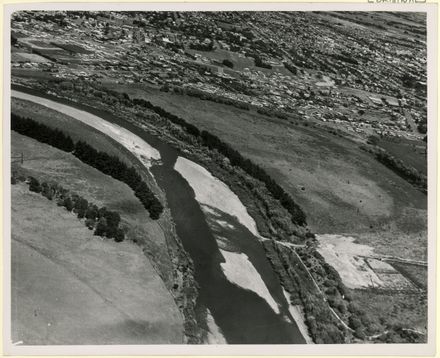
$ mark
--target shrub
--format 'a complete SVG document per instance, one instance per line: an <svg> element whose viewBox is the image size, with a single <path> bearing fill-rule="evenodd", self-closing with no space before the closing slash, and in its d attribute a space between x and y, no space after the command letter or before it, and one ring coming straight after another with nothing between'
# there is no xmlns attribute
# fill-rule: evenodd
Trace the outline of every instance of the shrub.
<svg viewBox="0 0 440 358"><path fill-rule="evenodd" d="M349 327L355 330L361 327L362 327L362 325L361 321L357 318L353 316L350 316L349 321Z"/></svg>
<svg viewBox="0 0 440 358"><path fill-rule="evenodd" d="M42 192L41 192L43 196L45 196L47 199L52 200L54 195L55 195L55 191L53 187L49 184L45 182L41 184Z"/></svg>
<svg viewBox="0 0 440 358"><path fill-rule="evenodd" d="M121 242L125 239L125 235L124 231L120 228L118 228L116 232L115 239L116 242Z"/></svg>
<svg viewBox="0 0 440 358"><path fill-rule="evenodd" d="M95 224L96 222L94 218L87 218L85 222L85 224L91 231L95 226Z"/></svg>
<svg viewBox="0 0 440 358"><path fill-rule="evenodd" d="M29 177L29 190L33 192L40 193L42 189L40 184L38 180L37 179L33 177Z"/></svg>
<svg viewBox="0 0 440 358"><path fill-rule="evenodd" d="M68 211L72 211L74 207L74 205L72 199L68 196L64 199L63 204L63 205Z"/></svg>
<svg viewBox="0 0 440 358"><path fill-rule="evenodd" d="M366 338L364 331L361 327L356 328L353 334L356 338L363 340Z"/></svg>
<svg viewBox="0 0 440 358"><path fill-rule="evenodd" d="M105 218L103 217L101 217L98 222L95 229L94 234L95 235L99 236L103 236L106 234L107 228L107 223Z"/></svg>
<svg viewBox="0 0 440 358"><path fill-rule="evenodd" d="M86 199L79 197L78 197L74 204L74 208L76 213L77 213L78 218L84 218L87 210L88 208L88 202Z"/></svg>
<svg viewBox="0 0 440 358"><path fill-rule="evenodd" d="M98 217L98 208L97 206L93 204L89 204L85 213L85 218L88 219L93 219L93 220Z"/></svg>

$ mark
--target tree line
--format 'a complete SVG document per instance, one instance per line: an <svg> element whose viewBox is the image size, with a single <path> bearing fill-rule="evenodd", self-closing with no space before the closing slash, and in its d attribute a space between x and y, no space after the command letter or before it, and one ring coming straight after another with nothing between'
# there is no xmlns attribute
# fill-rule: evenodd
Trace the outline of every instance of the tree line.
<svg viewBox="0 0 440 358"><path fill-rule="evenodd" d="M163 206L138 173L134 167L129 167L116 156L111 156L104 152L99 151L82 141L78 141L75 145L74 155L79 159L85 163L116 179L125 183L131 188L132 188L136 196L147 210L148 210L152 219L158 219L163 210Z"/></svg>
<svg viewBox="0 0 440 358"><path fill-rule="evenodd" d="M103 173L125 183L134 191L135 195L140 201L147 211L152 219L157 220L163 211L163 207L161 203L143 180L134 167L129 167L116 156L112 156L104 152L99 151L82 141L74 143L70 136L66 135L58 129L54 129L30 119L13 114L11 114L11 129L19 133L33 138L39 141L75 155L81 161L97 169Z"/></svg>
<svg viewBox="0 0 440 358"><path fill-rule="evenodd" d="M420 172L416 169L412 167L408 166L401 160L396 158L385 150L374 145L374 142L372 143L370 138L369 142L373 146L360 146L360 150L361 149L368 152L373 154L377 160L386 166L408 182L426 194L428 189L427 176Z"/></svg>
<svg viewBox="0 0 440 358"><path fill-rule="evenodd" d="M125 231L120 227L121 219L119 212L109 210L105 207L99 208L96 204L90 203L84 198L64 188L59 184L52 182L51 183L45 182L40 183L36 178L30 176L27 180L29 186L29 190L36 193L39 193L50 200L56 201L57 205L64 207L67 211L75 213L79 219L85 219L84 223L87 228L94 231L94 235L108 238L112 238L117 242L122 242L125 238ZM18 182L15 177L13 183Z"/></svg>
<svg viewBox="0 0 440 358"><path fill-rule="evenodd" d="M133 104L152 110L159 115L184 128L191 135L198 137L202 144L206 146L210 149L215 149L228 158L231 164L244 170L246 173L263 182L269 191L292 216L293 223L300 225L306 225L306 215L287 192L258 165L248 159L243 157L240 153L215 135L205 130L201 131L195 126L189 123L184 119L169 112L158 106L156 106L146 100L136 98L132 100Z"/></svg>
<svg viewBox="0 0 440 358"><path fill-rule="evenodd" d="M281 284L290 295L290 303L293 305L301 304L304 310L305 322L308 328L308 331L314 342L318 344L333 344L344 343L346 332L345 328L339 323L329 309L328 305L314 285L305 268L294 251L287 248L272 241L266 241L262 243L273 269L280 275Z"/></svg>
<svg viewBox="0 0 440 358"><path fill-rule="evenodd" d="M407 166L406 166L402 160L396 158L387 152L380 150L375 155L377 160L388 167L392 170L397 174L405 179L410 183L419 188L426 194L427 192L427 177L419 172L417 169Z"/></svg>
<svg viewBox="0 0 440 358"><path fill-rule="evenodd" d="M177 86L173 86L172 89L174 93L185 95L198 98L202 100L207 100L222 104L230 105L240 109L250 110L251 105L245 102L241 101L215 94L208 93L194 88L186 88ZM166 92L170 90L168 86L168 90L164 85L161 90Z"/></svg>

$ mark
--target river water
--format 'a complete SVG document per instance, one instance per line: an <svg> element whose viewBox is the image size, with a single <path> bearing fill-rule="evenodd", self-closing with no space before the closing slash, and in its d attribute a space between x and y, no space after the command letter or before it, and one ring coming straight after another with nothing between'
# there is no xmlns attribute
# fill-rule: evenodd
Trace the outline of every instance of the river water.
<svg viewBox="0 0 440 358"><path fill-rule="evenodd" d="M210 343L251 344L303 344L305 341L289 311L289 306L278 278L272 269L259 242L258 234L235 216L221 208L196 201L197 183L190 182L176 168L176 162L185 155L131 123L96 109L50 96L39 92L15 86L18 91L14 91L11 95L45 105L77 119L85 114L78 113L79 109L95 116L97 121L105 121L129 131L159 152L161 161L149 167L157 182L165 193L176 227L177 234L195 264L195 278L200 288L197 308L200 325L211 330L206 319L206 313L209 312L209 321L216 325L215 329L220 337ZM207 185L208 194L215 199L217 185ZM199 165L186 159L186 165L194 167Z"/></svg>

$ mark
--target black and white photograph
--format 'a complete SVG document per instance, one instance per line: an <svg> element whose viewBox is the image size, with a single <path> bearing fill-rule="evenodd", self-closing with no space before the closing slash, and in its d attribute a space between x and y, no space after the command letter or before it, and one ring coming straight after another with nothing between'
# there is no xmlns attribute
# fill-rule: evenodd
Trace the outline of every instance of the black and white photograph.
<svg viewBox="0 0 440 358"><path fill-rule="evenodd" d="M405 345L410 352L434 342L435 284L435 203L437 152L437 113L430 109L437 79L428 76L428 67L436 65L435 33L430 29L437 7L420 6L350 11L348 4L329 10L269 6L235 9L170 3L164 9L153 5L107 9L105 4L79 5L64 9L62 5L30 6L11 10L5 35L7 56L4 125L4 184L9 195L4 208L9 228L4 237L7 290L5 336L11 350L29 347L86 346L159 346L212 347L245 346L298 347L352 347L356 355L371 349Z"/></svg>

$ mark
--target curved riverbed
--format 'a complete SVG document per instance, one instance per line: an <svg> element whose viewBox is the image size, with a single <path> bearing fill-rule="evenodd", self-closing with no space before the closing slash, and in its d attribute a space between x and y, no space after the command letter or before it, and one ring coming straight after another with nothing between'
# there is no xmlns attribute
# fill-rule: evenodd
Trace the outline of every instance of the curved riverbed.
<svg viewBox="0 0 440 358"><path fill-rule="evenodd" d="M12 96L38 103L68 115L102 131L108 135L119 136L118 142L125 146L138 157L142 156L144 165L152 172L157 182L165 193L176 227L177 234L195 264L195 277L200 287L198 305L200 325L210 330L209 343L236 343L273 344L306 343L289 310L289 306L277 276L273 271L265 255L255 223L235 194L223 183L211 175L206 169L187 159L176 150L133 124L97 110L59 99L33 91L25 91L12 91ZM160 162L150 161L160 157Z"/></svg>

